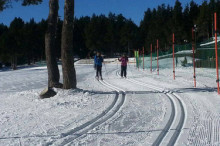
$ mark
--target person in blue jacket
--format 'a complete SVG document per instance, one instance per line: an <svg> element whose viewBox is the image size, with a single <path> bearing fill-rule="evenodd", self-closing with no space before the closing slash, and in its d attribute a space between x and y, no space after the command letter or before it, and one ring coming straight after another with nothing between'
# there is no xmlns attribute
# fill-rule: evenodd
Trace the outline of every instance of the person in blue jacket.
<svg viewBox="0 0 220 146"><path fill-rule="evenodd" d="M102 75L102 64L104 60L103 59L103 58L99 52L97 52L97 54L94 58L94 62L96 70L96 78L99 79L99 76L101 80L103 80Z"/></svg>

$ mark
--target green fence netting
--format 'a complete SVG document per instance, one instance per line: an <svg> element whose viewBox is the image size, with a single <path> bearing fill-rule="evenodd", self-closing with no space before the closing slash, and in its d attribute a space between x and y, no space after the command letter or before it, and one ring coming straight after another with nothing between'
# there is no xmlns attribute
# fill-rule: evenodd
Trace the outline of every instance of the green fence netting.
<svg viewBox="0 0 220 146"><path fill-rule="evenodd" d="M197 43L195 49L195 55L196 67L213 68L215 68L215 42L213 38L209 40L201 43ZM192 44L188 43L190 44L179 45L175 45L175 50L174 48L175 56L175 60L174 58L175 66L192 66L192 55L193 53L192 48ZM160 48L158 52L159 66L161 68L172 68L173 66L173 50L171 46L170 49L165 51L161 51ZM146 69L151 67L151 54L143 55L140 51L139 53L139 57L136 57L136 59L137 67ZM157 52L154 50L152 53L152 68L153 70L157 69ZM219 48L218 51L218 56L220 56L220 50ZM220 42L219 40L218 45L220 49Z"/></svg>
<svg viewBox="0 0 220 146"><path fill-rule="evenodd" d="M46 64L47 66L46 61L40 61L35 63L37 64L35 65L40 66L46 66Z"/></svg>

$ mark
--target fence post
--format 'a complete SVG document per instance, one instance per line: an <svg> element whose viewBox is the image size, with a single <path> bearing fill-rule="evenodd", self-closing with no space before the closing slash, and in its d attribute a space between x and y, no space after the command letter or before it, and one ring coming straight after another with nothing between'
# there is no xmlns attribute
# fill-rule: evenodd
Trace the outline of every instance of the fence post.
<svg viewBox="0 0 220 146"><path fill-rule="evenodd" d="M175 45L174 47L175 43L175 34L173 32L173 77L175 81Z"/></svg>
<svg viewBox="0 0 220 146"><path fill-rule="evenodd" d="M144 69L144 46L143 48L143 71Z"/></svg>
<svg viewBox="0 0 220 146"><path fill-rule="evenodd" d="M193 62L194 74L193 79L194 77L194 87L196 87L196 78L195 65L195 57L194 50L195 52L194 44L195 46L195 42L194 38L195 40L194 35L194 30L192 27L192 43L193 57Z"/></svg>
<svg viewBox="0 0 220 146"><path fill-rule="evenodd" d="M218 62L218 52L217 37L217 13L214 14L215 19L214 17L215 21L215 47L216 61L216 67L217 81L216 79L217 84L218 94L220 94L219 87L219 77Z"/></svg>
<svg viewBox="0 0 220 146"><path fill-rule="evenodd" d="M157 38L157 70L159 76L159 40Z"/></svg>
<svg viewBox="0 0 220 146"><path fill-rule="evenodd" d="M152 43L151 45L151 74L152 72Z"/></svg>

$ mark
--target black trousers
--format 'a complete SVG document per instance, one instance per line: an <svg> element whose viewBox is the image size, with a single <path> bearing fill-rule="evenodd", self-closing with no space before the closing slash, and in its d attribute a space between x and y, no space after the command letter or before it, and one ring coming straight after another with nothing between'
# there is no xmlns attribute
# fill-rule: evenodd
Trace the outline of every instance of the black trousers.
<svg viewBox="0 0 220 146"><path fill-rule="evenodd" d="M121 77L124 77L122 76L126 77L127 73L127 66L121 66Z"/></svg>
<svg viewBox="0 0 220 146"><path fill-rule="evenodd" d="M102 66L100 66L96 65L96 76L97 78L100 74L100 77L102 77Z"/></svg>

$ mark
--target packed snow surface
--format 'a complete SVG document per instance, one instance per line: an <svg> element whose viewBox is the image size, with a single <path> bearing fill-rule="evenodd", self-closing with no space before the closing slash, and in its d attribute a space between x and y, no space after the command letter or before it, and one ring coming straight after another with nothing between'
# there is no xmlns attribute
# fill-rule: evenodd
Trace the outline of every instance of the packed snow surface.
<svg viewBox="0 0 220 146"><path fill-rule="evenodd" d="M173 72L172 68L163 67L168 61L172 63L172 59L159 59L161 68L158 73L154 64L152 74L149 68L143 69L137 69L133 63L128 64L128 73L127 78L120 78L120 63L115 59L106 59L103 65L102 70L104 81L99 81L95 79L95 71L93 67L92 60L81 60L77 62L75 66L77 75L77 89L71 90L54 89L58 94L49 99L40 99L39 94L47 85L47 71L46 66L25 68L14 71L9 70L5 71L0 71L0 146L15 145L67 145L110 146L146 146L155 144L162 145L209 145L216 146L220 145L220 97L217 93L216 82L216 69L196 69L197 81L197 87L194 89L193 74L193 67L181 67L179 64L176 70L176 80L173 79ZM62 83L62 75L61 66L59 66L61 77Z"/></svg>

